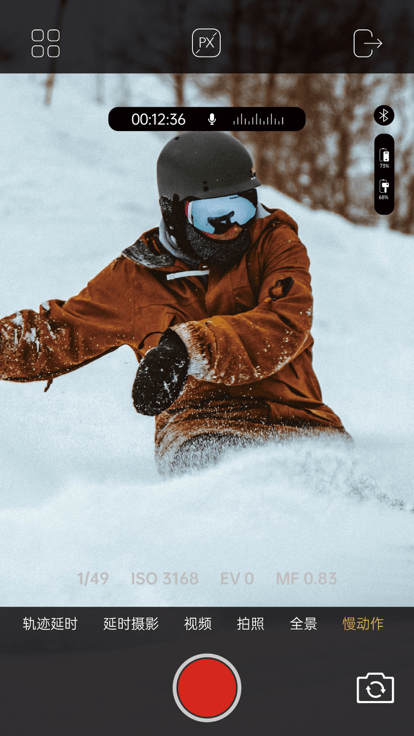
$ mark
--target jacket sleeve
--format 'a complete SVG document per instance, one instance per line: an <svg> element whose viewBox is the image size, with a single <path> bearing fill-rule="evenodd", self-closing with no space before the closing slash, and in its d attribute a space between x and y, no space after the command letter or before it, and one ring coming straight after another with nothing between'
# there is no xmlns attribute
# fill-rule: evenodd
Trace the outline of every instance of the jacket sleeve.
<svg viewBox="0 0 414 736"><path fill-rule="evenodd" d="M200 321L188 322L173 328L185 343L190 356L189 374L198 379L231 385L249 383L261 380L275 373L292 360L312 342L310 331L312 320L312 297L310 284L309 261L305 247L289 227L284 227L267 238L263 250L262 274L257 307L239 314L214 316Z"/></svg>
<svg viewBox="0 0 414 736"><path fill-rule="evenodd" d="M133 341L132 331L133 317L132 291L122 273L118 258L99 274L76 296L67 301L51 300L42 304L38 312L31 310L21 310L0 321L0 379L16 381L49 380L79 367L122 345Z"/></svg>

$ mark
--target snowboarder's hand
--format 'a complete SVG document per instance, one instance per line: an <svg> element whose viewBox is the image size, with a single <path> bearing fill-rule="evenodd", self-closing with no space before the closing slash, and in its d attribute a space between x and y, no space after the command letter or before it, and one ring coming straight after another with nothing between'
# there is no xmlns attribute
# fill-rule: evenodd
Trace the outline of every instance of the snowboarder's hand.
<svg viewBox="0 0 414 736"><path fill-rule="evenodd" d="M158 415L169 407L180 395L186 383L190 359L185 344L173 330L168 329L162 336L160 342L157 347L150 349L140 363L133 386L132 395L134 406L138 413L150 416Z"/></svg>

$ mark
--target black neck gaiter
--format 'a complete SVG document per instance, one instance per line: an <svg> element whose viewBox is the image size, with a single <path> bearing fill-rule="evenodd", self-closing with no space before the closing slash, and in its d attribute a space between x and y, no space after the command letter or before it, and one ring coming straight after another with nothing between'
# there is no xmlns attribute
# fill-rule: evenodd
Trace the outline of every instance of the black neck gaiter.
<svg viewBox="0 0 414 736"><path fill-rule="evenodd" d="M247 250L251 241L249 229L243 229L241 233L235 238L230 240L224 240L212 239L197 230L194 226L187 222L185 226L186 237L191 246L192 250L200 257L200 263L228 268L235 264Z"/></svg>

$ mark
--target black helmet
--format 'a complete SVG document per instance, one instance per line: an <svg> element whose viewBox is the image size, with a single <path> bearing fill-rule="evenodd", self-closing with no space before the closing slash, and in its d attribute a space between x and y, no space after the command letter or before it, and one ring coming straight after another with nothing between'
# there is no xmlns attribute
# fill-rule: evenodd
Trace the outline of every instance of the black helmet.
<svg viewBox="0 0 414 736"><path fill-rule="evenodd" d="M205 199L239 193L260 186L260 182L257 178L251 157L245 147L235 138L227 133L216 131L185 132L169 141L161 151L157 164L157 178L160 199L165 197L170 200L181 201L187 198Z"/></svg>

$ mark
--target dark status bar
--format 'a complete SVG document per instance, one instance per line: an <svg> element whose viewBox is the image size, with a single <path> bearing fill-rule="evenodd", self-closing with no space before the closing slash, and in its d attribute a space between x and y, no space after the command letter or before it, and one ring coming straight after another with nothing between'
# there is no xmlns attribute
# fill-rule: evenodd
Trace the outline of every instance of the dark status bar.
<svg viewBox="0 0 414 736"><path fill-rule="evenodd" d="M197 2L162 0L87 0L15 0L0 3L0 73L190 73L194 74L225 73L407 73L414 71L414 4L408 0L347 0L332 0L328 3L312 0L203 0Z"/></svg>

